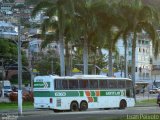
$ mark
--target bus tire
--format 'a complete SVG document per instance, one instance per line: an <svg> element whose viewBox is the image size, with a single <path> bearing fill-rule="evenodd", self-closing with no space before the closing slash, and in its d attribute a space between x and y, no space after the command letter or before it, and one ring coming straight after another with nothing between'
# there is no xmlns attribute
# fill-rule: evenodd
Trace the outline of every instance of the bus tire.
<svg viewBox="0 0 160 120"><path fill-rule="evenodd" d="M80 111L86 111L88 108L88 103L86 101L82 101L80 104Z"/></svg>
<svg viewBox="0 0 160 120"><path fill-rule="evenodd" d="M73 101L70 106L70 111L78 111L79 109L78 102L74 101Z"/></svg>
<svg viewBox="0 0 160 120"><path fill-rule="evenodd" d="M125 100L121 100L119 105L119 109L125 109L127 106L127 104Z"/></svg>

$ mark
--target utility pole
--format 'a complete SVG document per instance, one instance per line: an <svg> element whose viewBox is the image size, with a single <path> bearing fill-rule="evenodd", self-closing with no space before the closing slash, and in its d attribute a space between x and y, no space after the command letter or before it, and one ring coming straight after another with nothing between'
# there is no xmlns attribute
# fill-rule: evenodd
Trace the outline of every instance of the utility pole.
<svg viewBox="0 0 160 120"><path fill-rule="evenodd" d="M51 70L52 76L54 74L53 65L53 56L52 54L51 63Z"/></svg>
<svg viewBox="0 0 160 120"><path fill-rule="evenodd" d="M19 22L18 27L18 115L22 115L22 66L21 51L21 30L20 26L21 27Z"/></svg>
<svg viewBox="0 0 160 120"><path fill-rule="evenodd" d="M4 98L4 59L2 57L2 96L0 97Z"/></svg>
<svg viewBox="0 0 160 120"><path fill-rule="evenodd" d="M31 78L30 85L32 93L33 91L33 81L34 77L33 72L32 59L32 54L30 50L29 52L29 70Z"/></svg>

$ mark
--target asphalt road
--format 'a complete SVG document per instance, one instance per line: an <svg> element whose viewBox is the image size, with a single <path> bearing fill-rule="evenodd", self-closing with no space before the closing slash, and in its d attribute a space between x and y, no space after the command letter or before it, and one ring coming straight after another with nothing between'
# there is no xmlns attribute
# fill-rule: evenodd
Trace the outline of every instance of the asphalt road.
<svg viewBox="0 0 160 120"><path fill-rule="evenodd" d="M23 112L23 115L19 117L15 114L9 113L6 115L2 114L3 118L4 118L4 116L12 118L14 120L13 118L20 120L109 120L111 118L118 118L123 117L127 118L130 115L139 115L156 114L160 114L160 109L158 106L149 107L137 107L127 108L123 110L115 109L106 110L100 109L92 109L82 112L65 112L55 113L51 110L45 110L33 111L29 111ZM160 120L160 115L159 116L158 120L159 118Z"/></svg>

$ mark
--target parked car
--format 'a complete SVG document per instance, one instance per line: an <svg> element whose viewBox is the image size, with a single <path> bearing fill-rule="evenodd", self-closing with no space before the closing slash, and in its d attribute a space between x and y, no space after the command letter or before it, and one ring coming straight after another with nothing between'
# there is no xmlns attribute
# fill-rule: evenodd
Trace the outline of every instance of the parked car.
<svg viewBox="0 0 160 120"><path fill-rule="evenodd" d="M150 94L154 94L158 93L159 89L160 88L152 88L154 89L150 89L149 92Z"/></svg>
<svg viewBox="0 0 160 120"><path fill-rule="evenodd" d="M160 87L158 87L157 92L157 93L160 92Z"/></svg>
<svg viewBox="0 0 160 120"><path fill-rule="evenodd" d="M11 85L11 84L9 80L2 80L4 81L0 81L0 92L1 90L0 94L2 95L2 90L4 90L4 95L8 97L11 92L12 92Z"/></svg>

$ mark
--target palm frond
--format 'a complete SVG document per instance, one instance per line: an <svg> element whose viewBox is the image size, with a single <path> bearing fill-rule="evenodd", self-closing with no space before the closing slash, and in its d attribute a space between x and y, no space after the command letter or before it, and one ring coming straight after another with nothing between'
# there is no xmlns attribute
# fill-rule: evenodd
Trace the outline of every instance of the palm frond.
<svg viewBox="0 0 160 120"><path fill-rule="evenodd" d="M40 11L44 10L42 11L45 11L45 9L52 6L52 3L48 1L45 0L41 2L33 9L31 16L33 19Z"/></svg>

